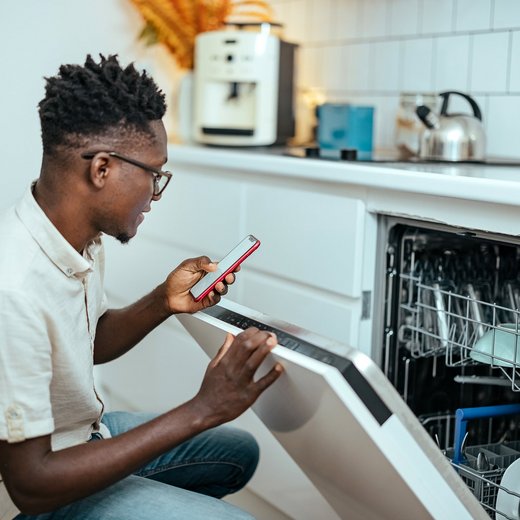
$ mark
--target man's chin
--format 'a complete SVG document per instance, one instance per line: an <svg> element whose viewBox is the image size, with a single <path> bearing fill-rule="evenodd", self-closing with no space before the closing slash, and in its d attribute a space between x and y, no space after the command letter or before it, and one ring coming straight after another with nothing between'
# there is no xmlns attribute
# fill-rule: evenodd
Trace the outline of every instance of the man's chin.
<svg viewBox="0 0 520 520"><path fill-rule="evenodd" d="M133 228L128 227L124 230L120 229L114 229L110 232L105 231L105 233L113 237L122 244L127 244L137 233L137 227Z"/></svg>
<svg viewBox="0 0 520 520"><path fill-rule="evenodd" d="M134 235L130 235L126 233L119 233L121 234L115 235L116 240L120 242L122 244L127 244Z"/></svg>

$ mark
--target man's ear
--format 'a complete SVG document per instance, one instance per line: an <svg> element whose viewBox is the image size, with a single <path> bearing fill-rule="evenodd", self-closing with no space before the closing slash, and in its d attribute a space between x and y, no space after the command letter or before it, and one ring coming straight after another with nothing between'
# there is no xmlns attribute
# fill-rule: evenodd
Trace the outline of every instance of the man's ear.
<svg viewBox="0 0 520 520"><path fill-rule="evenodd" d="M108 154L102 152L95 155L95 157L91 160L89 172L89 178L95 188L102 189L105 185L113 162Z"/></svg>

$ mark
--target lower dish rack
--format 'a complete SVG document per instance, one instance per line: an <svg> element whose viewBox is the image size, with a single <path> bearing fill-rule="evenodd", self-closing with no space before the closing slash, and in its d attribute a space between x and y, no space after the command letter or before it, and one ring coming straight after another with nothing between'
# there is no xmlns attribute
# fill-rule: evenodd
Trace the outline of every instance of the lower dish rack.
<svg viewBox="0 0 520 520"><path fill-rule="evenodd" d="M520 511L520 470L508 484L503 482L503 478L511 465L520 458L520 440L483 444L468 447L464 447L468 434L468 425L469 421L484 419L491 420L495 417L502 417L520 414L520 404L508 404L504 405L457 409L455 416L454 439L453 447L443 451L461 478L479 501L489 515L497 520L518 520ZM516 514L512 516L510 504L516 506ZM512 483L516 491L507 487ZM516 472L516 468L510 468Z"/></svg>
<svg viewBox="0 0 520 520"><path fill-rule="evenodd" d="M520 458L520 442L516 441L515 446L504 444L491 444L468 447L465 452L466 459L462 462L456 463L452 461L453 451L447 450L446 455L461 478L479 501L491 518L499 520L518 520L518 516L509 516L507 512L497 507L498 493L504 493L517 498L520 504L520 494L501 485L502 478L507 468L515 461ZM486 454L486 461L490 469L478 469L477 461L480 454ZM501 455L504 451L508 452Z"/></svg>

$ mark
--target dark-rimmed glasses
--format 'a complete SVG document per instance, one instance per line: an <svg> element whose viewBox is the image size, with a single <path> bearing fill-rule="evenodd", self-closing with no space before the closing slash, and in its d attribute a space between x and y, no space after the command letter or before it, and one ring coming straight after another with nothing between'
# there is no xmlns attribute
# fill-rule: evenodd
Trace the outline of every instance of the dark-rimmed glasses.
<svg viewBox="0 0 520 520"><path fill-rule="evenodd" d="M168 171L163 171L152 167L134 159L125 156L113 151L109 151L97 150L99 151L85 152L80 155L84 159L90 160L94 158L97 153L105 153L112 157L116 158L122 161L138 167L153 174L154 185L153 194L156 197L162 194L172 177L172 173Z"/></svg>

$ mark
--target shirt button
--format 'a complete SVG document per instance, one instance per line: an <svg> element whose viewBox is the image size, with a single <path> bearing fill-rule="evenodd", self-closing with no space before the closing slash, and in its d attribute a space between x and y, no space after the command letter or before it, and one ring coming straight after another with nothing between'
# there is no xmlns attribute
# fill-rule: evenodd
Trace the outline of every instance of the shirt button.
<svg viewBox="0 0 520 520"><path fill-rule="evenodd" d="M71 275L73 273L73 269L71 268L67 268L66 273L67 271L67 274Z"/></svg>
<svg viewBox="0 0 520 520"><path fill-rule="evenodd" d="M17 409L11 408L9 408L7 414L8 412L8 417L11 419L17 419L19 418L21 414L19 413Z"/></svg>

